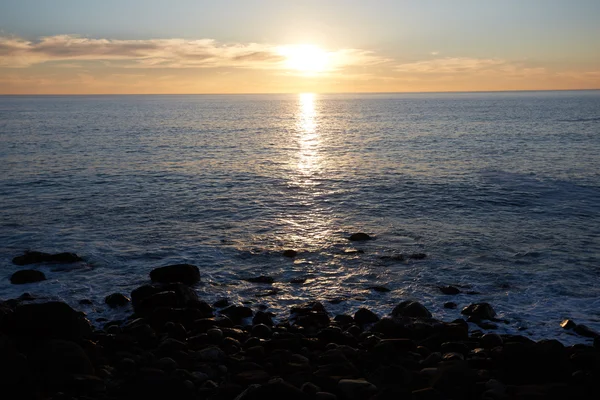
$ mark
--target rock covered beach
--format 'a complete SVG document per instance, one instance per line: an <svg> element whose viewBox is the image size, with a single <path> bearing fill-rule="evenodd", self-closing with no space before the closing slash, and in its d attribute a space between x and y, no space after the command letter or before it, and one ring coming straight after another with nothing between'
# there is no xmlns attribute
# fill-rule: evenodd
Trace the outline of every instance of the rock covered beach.
<svg viewBox="0 0 600 400"><path fill-rule="evenodd" d="M322 303L312 302L292 306L289 315L275 315L259 307L255 309L223 299L211 305L199 298L193 287L201 279L199 269L194 265L178 264L151 270L148 282L127 295L116 293L107 295L105 301L109 307L122 307L131 302L134 313L124 320L106 322L102 329L94 328L82 313L61 302L41 302L28 295L0 303L0 386L6 399L264 399L416 399L588 399L600 397L600 340L595 338L593 346L582 344L566 347L557 340L534 341L524 336L486 333L482 330L470 330L467 321L477 323L483 329L494 326L495 312L488 303L476 303L462 309L465 318L447 322L439 321L419 302L401 298L388 316L382 318L366 308L359 308L351 315L330 315ZM46 262L74 262L81 259L72 253L28 253L13 260L18 266ZM25 268L10 280L16 284L46 279ZM587 337L597 337L596 332L566 320L563 326ZM261 276L248 279L260 285L272 283L272 278ZM445 287L439 289L452 294L457 288Z"/></svg>

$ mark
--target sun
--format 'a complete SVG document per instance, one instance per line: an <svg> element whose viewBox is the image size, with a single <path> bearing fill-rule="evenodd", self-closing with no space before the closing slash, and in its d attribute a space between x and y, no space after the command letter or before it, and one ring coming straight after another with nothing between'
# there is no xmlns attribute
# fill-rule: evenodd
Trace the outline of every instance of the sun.
<svg viewBox="0 0 600 400"><path fill-rule="evenodd" d="M285 57L285 66L290 69L306 73L318 73L326 71L329 66L329 55L325 50L313 45L308 45L291 45L280 48L280 54Z"/></svg>

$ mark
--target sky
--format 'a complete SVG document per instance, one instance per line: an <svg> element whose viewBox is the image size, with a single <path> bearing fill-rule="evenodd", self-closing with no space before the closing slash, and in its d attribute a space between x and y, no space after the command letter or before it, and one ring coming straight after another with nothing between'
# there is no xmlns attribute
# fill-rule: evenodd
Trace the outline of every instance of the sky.
<svg viewBox="0 0 600 400"><path fill-rule="evenodd" d="M274 93L329 92L414 92L600 89L600 0L221 0L217 1L191 0L0 0L0 94Z"/></svg>

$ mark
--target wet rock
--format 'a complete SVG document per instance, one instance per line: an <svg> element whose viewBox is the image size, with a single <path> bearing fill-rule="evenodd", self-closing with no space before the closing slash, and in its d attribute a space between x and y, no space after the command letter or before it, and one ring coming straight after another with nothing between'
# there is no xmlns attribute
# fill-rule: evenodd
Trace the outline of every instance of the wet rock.
<svg viewBox="0 0 600 400"><path fill-rule="evenodd" d="M338 322L342 326L350 325L354 323L356 321L355 320L352 316L344 314L339 314L334 317L334 321Z"/></svg>
<svg viewBox="0 0 600 400"><path fill-rule="evenodd" d="M195 291L184 284L180 283L169 283L165 284L155 283L141 286L132 291L131 296L132 303L136 312L147 312L157 307L183 307L199 299ZM156 295L163 293L160 297Z"/></svg>
<svg viewBox="0 0 600 400"><path fill-rule="evenodd" d="M383 286L373 286L368 288L377 292L384 293L390 292L391 290Z"/></svg>
<svg viewBox="0 0 600 400"><path fill-rule="evenodd" d="M262 275L260 276L243 279L246 281L253 283L262 283L269 284L274 283L274 279L271 277Z"/></svg>
<svg viewBox="0 0 600 400"><path fill-rule="evenodd" d="M576 324L573 320L567 319L562 322L561 322L560 326L564 329L571 329L575 328Z"/></svg>
<svg viewBox="0 0 600 400"><path fill-rule="evenodd" d="M150 273L151 281L157 283L174 283L179 282L188 285L192 285L200 281L200 274L198 266L187 264L176 264L153 269Z"/></svg>
<svg viewBox="0 0 600 400"><path fill-rule="evenodd" d="M219 311L234 321L239 321L244 318L252 317L253 313L251 309L247 307L239 305L231 305Z"/></svg>
<svg viewBox="0 0 600 400"><path fill-rule="evenodd" d="M350 236L348 239L351 241L364 241L371 240L372 238L372 237L365 233L359 232L351 235Z"/></svg>
<svg viewBox="0 0 600 400"><path fill-rule="evenodd" d="M123 306L127 305L130 301L130 299L126 296L120 293L115 293L110 295L105 298L105 303L111 308L123 307Z"/></svg>
<svg viewBox="0 0 600 400"><path fill-rule="evenodd" d="M272 335L272 330L267 325L261 324L257 324L252 327L252 328L251 332L252 336L265 339L271 337Z"/></svg>
<svg viewBox="0 0 600 400"><path fill-rule="evenodd" d="M306 282L307 278L305 277L301 277L299 278L295 278L291 280L290 281L291 284L302 284Z"/></svg>
<svg viewBox="0 0 600 400"><path fill-rule="evenodd" d="M585 325L581 324L577 324L573 329L574 332L581 336L587 337L590 338L595 338L600 337L600 334Z"/></svg>
<svg viewBox="0 0 600 400"><path fill-rule="evenodd" d="M12 284L24 284L37 282L47 280L43 272L36 270L29 270L21 270L16 272L11 276L10 280Z"/></svg>
<svg viewBox="0 0 600 400"><path fill-rule="evenodd" d="M338 389L342 394L344 399L351 400L357 400L368 399L376 393L378 388L369 382L364 380L352 379L341 379L338 384Z"/></svg>
<svg viewBox="0 0 600 400"><path fill-rule="evenodd" d="M266 371L260 369L258 370L254 370L244 371L239 373L234 376L234 381L241 385L245 386L255 384L265 383L269 380L270 376Z"/></svg>
<svg viewBox="0 0 600 400"><path fill-rule="evenodd" d="M90 337L92 332L91 326L88 320L80 313L74 310L66 304L61 302L46 302L48 303L28 304L19 305L13 313L2 319L4 330L11 334L23 337L32 337L48 339L60 339L77 341L83 338Z"/></svg>
<svg viewBox="0 0 600 400"><path fill-rule="evenodd" d="M272 319L272 315L263 311L257 311L254 316L252 320L252 324L254 325L259 324L263 324L269 326L273 326L274 324Z"/></svg>
<svg viewBox="0 0 600 400"><path fill-rule="evenodd" d="M213 307L218 308L223 308L229 305L229 301L227 298L223 298L218 300L213 303Z"/></svg>
<svg viewBox="0 0 600 400"><path fill-rule="evenodd" d="M439 287L439 289L443 294L450 295L455 295L461 293L461 291L457 288L453 286L441 286L443 287Z"/></svg>
<svg viewBox="0 0 600 400"><path fill-rule="evenodd" d="M296 250L288 249L286 250L284 250L282 254L285 257L292 258L296 256L298 254Z"/></svg>
<svg viewBox="0 0 600 400"><path fill-rule="evenodd" d="M421 304L415 301L408 300L400 303L392 310L392 317L400 317L423 318L431 318L432 314Z"/></svg>
<svg viewBox="0 0 600 400"><path fill-rule="evenodd" d="M413 253L408 256L409 259L417 260L421 260L426 258L428 256L424 253Z"/></svg>
<svg viewBox="0 0 600 400"><path fill-rule="evenodd" d="M489 320L493 319L496 315L496 313L490 304L485 302L483 303L475 303L468 306L464 308L461 312L462 314L467 315L477 320L482 320L486 319Z"/></svg>
<svg viewBox="0 0 600 400"><path fill-rule="evenodd" d="M31 264L47 262L58 263L72 263L76 262L83 261L83 259L75 254L66 252L62 253L52 254L40 252L32 251L30 252L25 252L24 255L13 258L12 262L17 265L27 265Z"/></svg>
<svg viewBox="0 0 600 400"><path fill-rule="evenodd" d="M483 347L487 349L491 349L503 345L503 340L501 336L497 334L491 333L487 333L483 335L482 335L480 339L480 342Z"/></svg>
<svg viewBox="0 0 600 400"><path fill-rule="evenodd" d="M455 309L457 308L457 304L454 302L445 302L444 304L444 308L451 309Z"/></svg>
<svg viewBox="0 0 600 400"><path fill-rule="evenodd" d="M368 309L364 308L360 308L354 315L354 321L359 325L361 325L378 322L380 318L374 313Z"/></svg>
<svg viewBox="0 0 600 400"><path fill-rule="evenodd" d="M286 382L280 379L276 379L262 385L250 385L245 391L235 398L235 400L259 400L274 399L297 400L311 400L312 397Z"/></svg>

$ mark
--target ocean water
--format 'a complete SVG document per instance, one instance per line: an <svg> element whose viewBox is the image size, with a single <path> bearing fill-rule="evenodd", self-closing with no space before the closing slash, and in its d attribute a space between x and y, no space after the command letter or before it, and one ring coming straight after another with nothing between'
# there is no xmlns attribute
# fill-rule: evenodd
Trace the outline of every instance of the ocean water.
<svg viewBox="0 0 600 400"><path fill-rule="evenodd" d="M124 96L0 96L0 299L7 299L28 292L43 298L60 298L87 312L90 319L122 317L128 310L112 311L102 304L105 296L116 291L126 293L147 281L151 268L176 263L192 263L200 267L203 282L197 287L200 297L210 302L225 297L286 315L290 305L308 300L322 300L331 313L352 312L364 305L384 316L401 300L417 299L443 320L459 318L461 307L473 302L488 301L507 323L500 323L497 332L517 332L534 338L553 337L569 343L586 341L560 329L559 322L567 317L600 331L600 91L558 92L419 94ZM18 269L10 260L25 250L54 252L73 251L86 259L74 265L38 265L49 280L29 285L10 285L9 277ZM277 281L271 286L249 283L242 278L268 274ZM375 240L357 244L346 239L351 233L361 231L374 236ZM389 260L388 255L427 253L424 260ZM440 285L455 285L465 292L454 297L441 294ZM280 255L285 248L299 251L293 260ZM378 284L391 289L387 294L368 289ZM79 299L93 299L95 306L78 306ZM442 308L445 301L456 301L458 310ZM289 284L291 278L308 278L304 284Z"/></svg>

